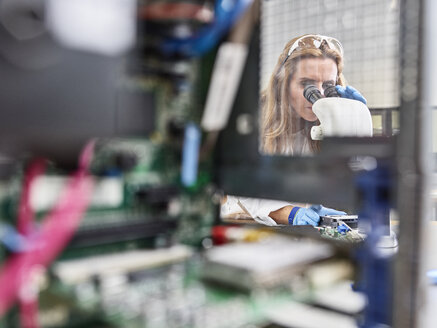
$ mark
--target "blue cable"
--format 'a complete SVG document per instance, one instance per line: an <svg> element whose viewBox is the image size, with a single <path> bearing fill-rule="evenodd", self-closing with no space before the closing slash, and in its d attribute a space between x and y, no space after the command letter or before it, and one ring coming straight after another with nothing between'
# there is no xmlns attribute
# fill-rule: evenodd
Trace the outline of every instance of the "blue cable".
<svg viewBox="0 0 437 328"><path fill-rule="evenodd" d="M176 54L180 54L188 56L199 56L203 55L213 48L220 40L223 35L229 30L246 10L251 5L254 0L218 0L216 3L215 10L216 16L214 22L206 27L199 31L197 35L193 37L177 39L167 39L162 45L163 52L168 55Z"/></svg>
<svg viewBox="0 0 437 328"><path fill-rule="evenodd" d="M183 148L182 157L181 180L183 185L187 187L193 186L197 180L198 162L201 137L201 133L199 127L192 123L188 123L185 129Z"/></svg>
<svg viewBox="0 0 437 328"><path fill-rule="evenodd" d="M27 244L25 238L15 230L12 226L5 224L0 224L0 241L9 251L14 252L21 252L27 249Z"/></svg>

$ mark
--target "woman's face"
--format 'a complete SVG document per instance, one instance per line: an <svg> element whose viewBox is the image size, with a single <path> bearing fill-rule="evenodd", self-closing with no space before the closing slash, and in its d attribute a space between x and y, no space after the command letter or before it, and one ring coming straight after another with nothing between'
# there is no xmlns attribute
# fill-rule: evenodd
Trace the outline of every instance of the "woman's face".
<svg viewBox="0 0 437 328"><path fill-rule="evenodd" d="M318 120L312 109L312 105L303 95L304 88L308 85L315 85L323 95L324 94L324 90L327 86L336 84L337 76L337 66L334 60L330 58L306 58L300 60L297 64L296 71L291 80L290 86L291 98L291 105L300 117L305 120L312 122Z"/></svg>

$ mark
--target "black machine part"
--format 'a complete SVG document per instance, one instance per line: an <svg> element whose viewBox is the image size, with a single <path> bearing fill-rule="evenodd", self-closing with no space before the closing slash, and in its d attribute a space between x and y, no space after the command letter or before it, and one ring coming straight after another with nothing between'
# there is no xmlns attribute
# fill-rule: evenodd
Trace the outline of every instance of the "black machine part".
<svg viewBox="0 0 437 328"><path fill-rule="evenodd" d="M127 87L127 62L135 54L126 55L108 56L64 48L53 38L44 21L44 8L41 1L17 1L19 5L13 5L13 1L3 1L0 10L0 75L3 79L0 85L0 154L13 159L41 156L67 166L75 167L80 150L88 140L95 138L130 137L146 137L155 129L155 100L153 92L145 92L140 88Z"/></svg>
<svg viewBox="0 0 437 328"><path fill-rule="evenodd" d="M307 85L304 89L303 94L306 99L311 103L314 104L315 102L323 97L321 93L316 86L312 85Z"/></svg>
<svg viewBox="0 0 437 328"><path fill-rule="evenodd" d="M337 91L335 87L335 85L331 84L324 89L324 93L325 97L340 97L340 96Z"/></svg>
<svg viewBox="0 0 437 328"><path fill-rule="evenodd" d="M346 224L348 226L353 229L357 229L358 227L358 215L328 215L326 216L320 216L320 219L319 226L330 227L334 228L338 227L341 223L342 222Z"/></svg>
<svg viewBox="0 0 437 328"><path fill-rule="evenodd" d="M306 99L313 104L318 100L322 98L324 98L318 88L314 85L307 85L304 89L303 94ZM324 93L325 97L339 97L339 95L335 87L335 85L331 84L325 88Z"/></svg>

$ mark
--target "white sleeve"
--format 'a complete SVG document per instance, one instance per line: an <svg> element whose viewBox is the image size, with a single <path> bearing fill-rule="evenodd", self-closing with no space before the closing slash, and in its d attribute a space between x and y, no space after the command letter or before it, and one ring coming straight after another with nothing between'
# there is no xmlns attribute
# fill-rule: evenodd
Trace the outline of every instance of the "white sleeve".
<svg viewBox="0 0 437 328"><path fill-rule="evenodd" d="M245 213L245 212L238 203L239 197L228 195L225 197L227 198L225 203L221 205L221 208L220 213L221 217L225 217L241 213ZM248 213L245 214L249 215Z"/></svg>
<svg viewBox="0 0 437 328"><path fill-rule="evenodd" d="M238 203L242 209L246 212L255 220L260 223L271 226L278 225L269 215L270 212L277 210L281 208L292 204L284 201L270 200L264 199L248 198L238 197Z"/></svg>

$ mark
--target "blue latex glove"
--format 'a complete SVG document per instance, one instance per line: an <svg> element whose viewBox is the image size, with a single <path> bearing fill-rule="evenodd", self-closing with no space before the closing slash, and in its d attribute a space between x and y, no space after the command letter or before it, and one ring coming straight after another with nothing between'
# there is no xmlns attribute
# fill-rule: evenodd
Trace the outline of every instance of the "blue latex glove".
<svg viewBox="0 0 437 328"><path fill-rule="evenodd" d="M346 215L346 212L340 211L322 206L323 205L313 205L309 207L311 209L320 216L333 215Z"/></svg>
<svg viewBox="0 0 437 328"><path fill-rule="evenodd" d="M366 105L367 103L366 99L361 95L359 91L354 88L350 86L342 87L344 86L336 85L336 87L335 87L338 93L341 97L351 99L360 101Z"/></svg>
<svg viewBox="0 0 437 328"><path fill-rule="evenodd" d="M313 209L309 208L303 208L295 206L291 211L288 220L290 225L308 225L317 226L319 221L320 221L320 216Z"/></svg>

